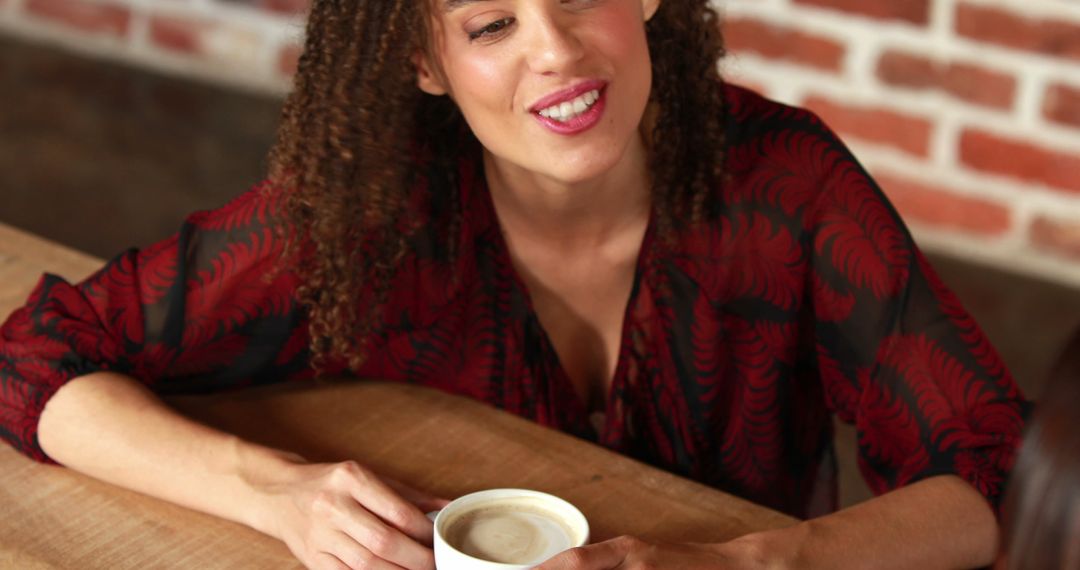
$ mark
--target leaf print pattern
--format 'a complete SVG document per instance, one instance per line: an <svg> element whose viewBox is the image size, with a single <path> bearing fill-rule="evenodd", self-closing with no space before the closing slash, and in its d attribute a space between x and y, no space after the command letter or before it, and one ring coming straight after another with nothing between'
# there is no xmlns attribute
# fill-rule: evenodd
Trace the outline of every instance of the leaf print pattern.
<svg viewBox="0 0 1080 570"><path fill-rule="evenodd" d="M799 263L801 253L795 240L786 227L774 223L763 214L737 216L733 221L722 217L718 228L690 242L688 255L679 255L679 262L710 296L728 300L751 297L763 300L783 309L792 309L800 302L799 293L803 277Z"/></svg>
<svg viewBox="0 0 1080 570"><path fill-rule="evenodd" d="M827 186L828 199L834 201L821 220L821 227L816 236L815 247L818 255L830 250L833 265L844 272L848 279L857 286L869 288L878 299L893 296L906 278L911 251L892 211L870 184L868 179L853 164L845 164Z"/></svg>

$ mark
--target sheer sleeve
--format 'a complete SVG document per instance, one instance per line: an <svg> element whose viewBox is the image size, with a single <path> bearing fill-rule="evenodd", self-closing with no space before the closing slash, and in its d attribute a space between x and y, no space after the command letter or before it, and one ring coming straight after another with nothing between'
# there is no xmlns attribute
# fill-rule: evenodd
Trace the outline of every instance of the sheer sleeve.
<svg viewBox="0 0 1080 570"><path fill-rule="evenodd" d="M25 305L13 313L0 330L0 436L24 454L40 461L49 461L38 442L37 425L48 398L70 379L97 371L113 371L131 375L161 394L206 392L304 375L306 368L306 327L295 300L296 278L282 267L282 240L274 219L277 201L268 188L256 187L218 210L190 215L176 236L139 251L132 249L118 256L80 284L74 286L53 275L43 276Z"/></svg>
<svg viewBox="0 0 1080 570"><path fill-rule="evenodd" d="M808 218L812 265L812 303L814 308L818 367L824 382L829 406L843 420L856 425L860 468L873 491L877 494L936 474L956 474L970 483L997 508L1019 442L1027 406L1005 366L978 326L927 263L902 222L875 183L835 137L823 189Z"/></svg>

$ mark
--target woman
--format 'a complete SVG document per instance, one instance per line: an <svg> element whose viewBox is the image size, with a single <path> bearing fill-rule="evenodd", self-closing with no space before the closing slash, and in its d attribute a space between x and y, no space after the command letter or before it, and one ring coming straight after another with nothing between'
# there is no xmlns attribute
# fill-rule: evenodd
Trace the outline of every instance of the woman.
<svg viewBox="0 0 1080 570"><path fill-rule="evenodd" d="M1080 407L1080 331L1076 332L1067 344L1051 374L1035 415L1028 428L1005 501L1001 567L1010 570L1063 570L1080 568L1080 417L1076 414Z"/></svg>
<svg viewBox="0 0 1080 570"><path fill-rule="evenodd" d="M722 52L715 15L704 0L316 0L311 13L307 43L273 159L271 182L215 212L195 214L173 240L122 256L78 288L48 277L3 328L0 369L6 387L3 431L17 448L115 483L241 522L280 538L309 567L431 568L431 527L422 514L441 501L381 479L355 462L316 466L283 451L262 448L189 422L163 407L152 393L192 392L311 376L313 371L420 383L472 397L799 517L823 514L836 508L829 411L859 427L863 470L880 498L789 528L715 545L653 545L632 538L604 542L551 561L551 567L845 567L974 566L989 563L995 551L995 505L1021 429L1021 397L992 348L952 295L939 282L874 184L820 120L720 82L714 65Z"/></svg>

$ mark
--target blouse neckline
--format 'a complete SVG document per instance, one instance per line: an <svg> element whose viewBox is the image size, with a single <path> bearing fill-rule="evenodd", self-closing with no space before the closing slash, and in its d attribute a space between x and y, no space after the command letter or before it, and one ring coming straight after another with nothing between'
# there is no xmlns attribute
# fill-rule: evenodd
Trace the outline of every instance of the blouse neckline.
<svg viewBox="0 0 1080 570"><path fill-rule="evenodd" d="M548 334L537 315L529 289L513 264L501 225L498 219L484 170L482 158L473 157L465 166L462 178L461 206L464 212L472 212L477 223L474 230L493 236L492 249L494 260L510 278L516 291L524 301L527 313L523 327L534 327L541 344L541 349L553 364L550 390L560 406L569 406L578 424L588 426L590 440L604 441L617 436L614 432L628 402L623 401L628 394L628 377L634 350L633 337L635 309L642 301L642 287L652 263L657 221L655 207L651 205L645 233L636 258L631 292L623 312L616 366L607 389L603 409L592 409L579 396ZM602 414L602 422L593 421L593 415Z"/></svg>

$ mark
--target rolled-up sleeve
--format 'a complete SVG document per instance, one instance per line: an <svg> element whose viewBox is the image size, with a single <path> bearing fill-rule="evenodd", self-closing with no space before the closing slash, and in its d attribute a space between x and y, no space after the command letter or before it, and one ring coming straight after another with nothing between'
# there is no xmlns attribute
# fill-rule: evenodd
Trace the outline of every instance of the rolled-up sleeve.
<svg viewBox="0 0 1080 570"><path fill-rule="evenodd" d="M877 185L837 140L837 148L845 155L828 174L823 192L807 218L812 242L813 292L818 363L830 408L843 420L856 425L860 468L871 489L878 494L934 475L953 474L963 478L987 498L996 511L1019 444L1028 405L1002 361L981 330L954 295L940 280L921 254L904 225Z"/></svg>
<svg viewBox="0 0 1080 570"><path fill-rule="evenodd" d="M176 235L142 250L127 250L81 283L72 284L54 275L43 276L24 305L15 311L0 328L0 437L24 454L40 461L50 461L38 443L38 422L48 400L69 380L98 371L113 371L133 376L159 393L200 393L306 375L306 327L295 300L296 281L281 257L283 238L275 219L276 197L262 184L219 209L190 215Z"/></svg>

